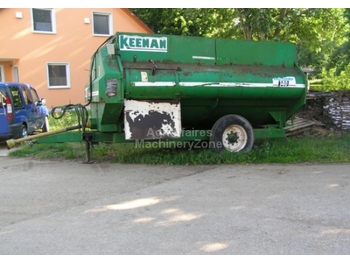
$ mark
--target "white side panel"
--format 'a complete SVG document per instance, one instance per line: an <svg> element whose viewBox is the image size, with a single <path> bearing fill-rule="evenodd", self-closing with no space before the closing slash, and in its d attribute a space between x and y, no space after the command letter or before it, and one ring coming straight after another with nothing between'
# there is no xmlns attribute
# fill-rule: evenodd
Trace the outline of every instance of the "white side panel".
<svg viewBox="0 0 350 262"><path fill-rule="evenodd" d="M180 101L178 100L165 101L149 100L145 101L129 100L124 100L124 120L125 138L126 140L145 139L156 139L177 138L181 138L181 116Z"/></svg>

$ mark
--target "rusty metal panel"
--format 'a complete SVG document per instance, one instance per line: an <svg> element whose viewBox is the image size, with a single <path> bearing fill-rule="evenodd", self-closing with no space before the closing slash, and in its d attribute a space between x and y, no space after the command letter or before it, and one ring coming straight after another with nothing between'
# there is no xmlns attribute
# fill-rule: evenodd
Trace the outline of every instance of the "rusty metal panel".
<svg viewBox="0 0 350 262"><path fill-rule="evenodd" d="M124 118L125 140L148 139L180 138L181 134L181 119L180 100L141 100L143 101L135 100L124 100Z"/></svg>

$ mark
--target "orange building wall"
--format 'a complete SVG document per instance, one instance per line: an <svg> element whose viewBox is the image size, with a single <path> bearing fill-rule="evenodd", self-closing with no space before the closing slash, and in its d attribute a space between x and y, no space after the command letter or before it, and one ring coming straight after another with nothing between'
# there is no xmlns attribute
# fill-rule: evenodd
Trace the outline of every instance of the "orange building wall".
<svg viewBox="0 0 350 262"><path fill-rule="evenodd" d="M32 32L31 18L31 9L27 8L13 8L11 9L0 9L0 59L19 60L14 64L18 66L19 76L19 81L30 84L37 89L41 97L45 98L47 103L48 108L70 104L85 104L84 91L84 86L89 80L89 76L90 58L96 50L108 37L106 36L93 36L92 11L99 11L113 13L113 31L136 32L151 33L146 27L132 18L128 12L123 9L111 8L95 8L97 9L82 8L55 9L56 17L56 34L44 34ZM47 62L69 62L70 66L70 88L52 89L48 89L47 70ZM0 61L5 67L5 73L6 81L13 81L11 62ZM15 17L15 12L22 12L24 18L20 19ZM90 18L90 24L84 24L84 18Z"/></svg>

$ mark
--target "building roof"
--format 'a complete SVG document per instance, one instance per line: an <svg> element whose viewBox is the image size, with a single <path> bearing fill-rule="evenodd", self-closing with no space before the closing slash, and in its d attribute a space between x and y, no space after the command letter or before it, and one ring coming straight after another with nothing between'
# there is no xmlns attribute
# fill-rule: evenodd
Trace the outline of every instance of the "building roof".
<svg viewBox="0 0 350 262"><path fill-rule="evenodd" d="M132 12L127 8L120 8L133 19L149 33L152 34L154 34L154 31L152 30L143 22Z"/></svg>

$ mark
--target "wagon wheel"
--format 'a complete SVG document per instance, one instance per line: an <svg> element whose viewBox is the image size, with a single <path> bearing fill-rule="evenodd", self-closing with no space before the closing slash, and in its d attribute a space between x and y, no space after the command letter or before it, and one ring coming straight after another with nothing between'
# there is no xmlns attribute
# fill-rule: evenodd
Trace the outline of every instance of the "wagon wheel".
<svg viewBox="0 0 350 262"><path fill-rule="evenodd" d="M210 142L210 146L215 152L220 153L224 148L230 152L238 152L242 151L249 152L252 148L254 144L254 134L253 129L249 121L242 117L238 115L226 115L217 120L213 126L211 131Z"/></svg>

